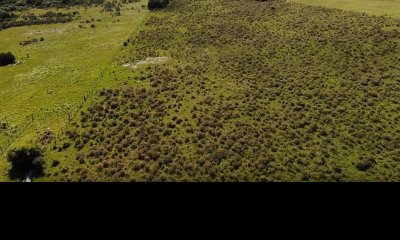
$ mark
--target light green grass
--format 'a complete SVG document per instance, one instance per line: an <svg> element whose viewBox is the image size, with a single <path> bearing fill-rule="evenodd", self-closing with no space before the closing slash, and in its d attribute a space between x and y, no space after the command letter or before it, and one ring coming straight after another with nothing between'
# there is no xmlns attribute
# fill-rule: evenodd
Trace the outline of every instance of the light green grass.
<svg viewBox="0 0 400 240"><path fill-rule="evenodd" d="M393 18L400 18L400 0L289 0L289 1L298 3L302 3L311 5L316 6L320 6L332 8L336 8L349 11L364 12L372 15L392 17Z"/></svg>
<svg viewBox="0 0 400 240"><path fill-rule="evenodd" d="M83 7L67 10L71 12L76 10L80 12L80 19L64 24L57 24L17 27L0 31L0 52L12 52L22 64L0 68L0 121L6 119L9 124L9 129L0 131L0 146L4 153L0 156L0 181L7 180L6 175L8 168L8 164L5 160L5 150L10 146L29 144L35 141L38 135L48 128L57 133L66 126L68 119L68 113L79 108L83 101L83 97L88 94L103 71L107 69L116 54L122 47L123 43L137 27L141 23L147 12L142 6L147 1L124 5L121 11L122 17L113 17L108 13L100 13L101 7L89 8L86 12ZM36 43L22 47L19 42L33 38L42 38L46 41ZM93 18L96 27L92 28L85 21ZM44 10L35 9L30 12L38 13ZM107 81L108 74L101 79ZM83 29L79 29L79 25L84 25Z"/></svg>

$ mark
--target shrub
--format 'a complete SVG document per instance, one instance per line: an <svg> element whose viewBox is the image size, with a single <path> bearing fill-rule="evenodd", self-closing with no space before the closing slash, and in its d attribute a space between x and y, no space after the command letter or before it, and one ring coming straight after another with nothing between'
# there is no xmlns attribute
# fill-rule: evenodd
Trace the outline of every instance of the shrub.
<svg viewBox="0 0 400 240"><path fill-rule="evenodd" d="M70 147L70 143L66 142L65 142L62 147L63 150L68 149Z"/></svg>
<svg viewBox="0 0 400 240"><path fill-rule="evenodd" d="M170 0L149 0L148 4L148 8L149 10L153 10L159 8L164 8L168 5L169 1Z"/></svg>
<svg viewBox="0 0 400 240"><path fill-rule="evenodd" d="M81 164L83 164L85 161L85 157L83 153L78 153L76 157L76 160Z"/></svg>
<svg viewBox="0 0 400 240"><path fill-rule="evenodd" d="M9 175L11 179L16 180L16 179L20 180L25 179L29 174L31 177L38 176L44 176L44 164L43 155L40 149L33 147L23 147L18 149L13 149L8 152L7 159L12 165L12 167L9 171Z"/></svg>
<svg viewBox="0 0 400 240"><path fill-rule="evenodd" d="M372 163L374 162L368 161L361 161L356 164L356 168L360 171L366 171L371 168L372 168L374 164Z"/></svg>
<svg viewBox="0 0 400 240"><path fill-rule="evenodd" d="M374 158L372 157L364 157L358 161L356 165L356 168L360 171L366 171L371 168L373 168L376 162Z"/></svg>
<svg viewBox="0 0 400 240"><path fill-rule="evenodd" d="M57 167L60 163L60 161L58 160L53 160L52 165L51 166L53 167Z"/></svg>
<svg viewBox="0 0 400 240"><path fill-rule="evenodd" d="M10 13L1 9L0 10L0 21L2 21L6 19L14 18L16 16L12 13Z"/></svg>
<svg viewBox="0 0 400 240"><path fill-rule="evenodd" d="M26 46L37 42L40 41L36 38L34 38L32 39L20 42L19 44L22 46Z"/></svg>
<svg viewBox="0 0 400 240"><path fill-rule="evenodd" d="M15 62L15 56L10 52L6 53L0 53L0 66L5 66L10 64L14 64Z"/></svg>

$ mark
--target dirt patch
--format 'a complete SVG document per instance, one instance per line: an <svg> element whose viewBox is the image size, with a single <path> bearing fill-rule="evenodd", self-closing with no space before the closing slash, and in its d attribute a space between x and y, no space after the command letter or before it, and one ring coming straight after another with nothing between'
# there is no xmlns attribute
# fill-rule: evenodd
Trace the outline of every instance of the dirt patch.
<svg viewBox="0 0 400 240"><path fill-rule="evenodd" d="M29 30L25 32L25 35L34 35L38 34L53 33L62 34L67 30L63 28L57 28L55 29L51 29L35 30Z"/></svg>
<svg viewBox="0 0 400 240"><path fill-rule="evenodd" d="M167 57L149 57L144 60L140 61L135 64L127 63L123 64L122 67L126 67L128 68L135 69L139 67L140 65L157 64L161 64L165 63L170 59Z"/></svg>

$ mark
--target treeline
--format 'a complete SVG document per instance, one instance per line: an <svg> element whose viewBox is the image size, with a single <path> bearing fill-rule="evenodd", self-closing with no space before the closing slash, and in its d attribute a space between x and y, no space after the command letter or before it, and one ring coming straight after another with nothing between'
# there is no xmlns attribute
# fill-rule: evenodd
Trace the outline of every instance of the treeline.
<svg viewBox="0 0 400 240"><path fill-rule="evenodd" d="M0 30L12 27L31 25L47 24L56 23L64 23L72 21L77 14L77 12L71 13L62 13L54 12L50 11L44 14L39 16L32 14L20 16L16 13L19 11L25 10L29 8L40 8L44 9L52 7L55 8L61 8L73 6L78 5L83 5L87 6L94 5L102 5L104 2L104 0L0 0Z"/></svg>
<svg viewBox="0 0 400 240"><path fill-rule="evenodd" d="M104 3L104 0L0 0L0 9L4 9L10 11L22 10L30 7L41 8L58 7L62 7L80 5L100 5Z"/></svg>
<svg viewBox="0 0 400 240"><path fill-rule="evenodd" d="M60 23L64 23L72 21L77 14L78 16L78 12L70 13L65 13L49 11L44 14L38 16L33 14L24 15L19 19L13 14L15 17L0 18L0 30L12 27L24 26L44 24Z"/></svg>
<svg viewBox="0 0 400 240"><path fill-rule="evenodd" d="M108 12L116 16L121 16L121 9L124 3L125 4L137 2L140 2L140 0L122 0L120 1L114 0L110 1L106 1L102 4L103 8L103 11Z"/></svg>

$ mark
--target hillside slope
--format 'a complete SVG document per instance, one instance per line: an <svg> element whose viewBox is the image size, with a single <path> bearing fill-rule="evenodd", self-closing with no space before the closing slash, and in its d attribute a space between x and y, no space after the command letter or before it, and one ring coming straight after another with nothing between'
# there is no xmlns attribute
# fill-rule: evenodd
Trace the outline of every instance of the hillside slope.
<svg viewBox="0 0 400 240"><path fill-rule="evenodd" d="M314 6L319 6L333 8L370 14L372 15L392 17L395 18L400 19L400 0L332 0L328 1L324 0L289 0L292 2L302 3Z"/></svg>
<svg viewBox="0 0 400 240"><path fill-rule="evenodd" d="M129 48L120 58L120 64L133 69L116 78L125 80L125 86L100 91L97 100L86 110L82 112L80 121L75 123L58 143L68 142L72 147L60 151L47 150L47 161L60 160L60 165L49 167L47 179L67 181L317 181L400 181L400 112L400 65L400 40L399 21L338 10L313 7L281 1L260 2L245 0L176 0L165 10L152 13L137 35L131 39ZM168 62L156 65L134 65L140 61L153 62L156 56L166 58Z"/></svg>

